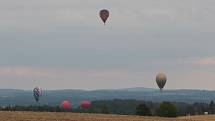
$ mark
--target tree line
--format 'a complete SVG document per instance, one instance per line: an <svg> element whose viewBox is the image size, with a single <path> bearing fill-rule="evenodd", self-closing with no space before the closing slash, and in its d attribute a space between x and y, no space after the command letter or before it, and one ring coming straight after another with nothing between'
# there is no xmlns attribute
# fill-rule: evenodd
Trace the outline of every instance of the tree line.
<svg viewBox="0 0 215 121"><path fill-rule="evenodd" d="M215 105L213 101L212 101L208 103L195 103L191 104L180 102L162 102L160 103L148 101L129 100L115 99L113 100L102 100L92 101L91 104L90 108L86 109L82 109L81 107L69 108L71 109L65 110L61 109L59 106L48 106L50 105L37 106L33 105L29 106L17 106L19 105L11 106L2 106L0 107L0 111L36 111L43 112L41 111L48 112L70 112L91 113L112 114L130 115L151 116L172 117L182 116L191 115L201 115L206 113L211 114L215 114Z"/></svg>

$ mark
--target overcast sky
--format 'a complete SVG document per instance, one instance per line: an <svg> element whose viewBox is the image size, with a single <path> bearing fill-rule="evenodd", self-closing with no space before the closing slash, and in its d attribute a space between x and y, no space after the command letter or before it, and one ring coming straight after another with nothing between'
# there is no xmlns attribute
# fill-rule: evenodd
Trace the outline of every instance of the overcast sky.
<svg viewBox="0 0 215 121"><path fill-rule="evenodd" d="M157 88L155 81L155 77L157 73L162 72L166 73L168 80L166 87L168 89L204 89L215 90L215 4L215 0L0 0L0 88L31 89L35 86L39 86L44 89L100 89L136 87L144 87ZM100 19L98 13L103 8L110 10L110 16L105 27Z"/></svg>

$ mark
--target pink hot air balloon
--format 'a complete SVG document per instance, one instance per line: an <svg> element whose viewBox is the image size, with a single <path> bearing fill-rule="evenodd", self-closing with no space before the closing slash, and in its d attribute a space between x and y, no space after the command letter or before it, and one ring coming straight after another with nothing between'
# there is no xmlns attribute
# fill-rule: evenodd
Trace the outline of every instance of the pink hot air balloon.
<svg viewBox="0 0 215 121"><path fill-rule="evenodd" d="M109 16L109 11L105 9L101 10L99 14L100 14L100 17L104 23L105 24Z"/></svg>
<svg viewBox="0 0 215 121"><path fill-rule="evenodd" d="M64 110L65 110L69 109L71 105L69 101L67 100L63 100L60 105L60 108Z"/></svg>
<svg viewBox="0 0 215 121"><path fill-rule="evenodd" d="M80 105L82 107L80 108L87 109L90 107L91 103L89 101L85 100L83 101L82 101Z"/></svg>

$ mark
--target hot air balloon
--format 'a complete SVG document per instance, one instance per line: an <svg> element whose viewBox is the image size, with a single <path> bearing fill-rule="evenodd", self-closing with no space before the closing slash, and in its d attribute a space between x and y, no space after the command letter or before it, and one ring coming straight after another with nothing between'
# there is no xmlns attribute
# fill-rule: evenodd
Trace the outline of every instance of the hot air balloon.
<svg viewBox="0 0 215 121"><path fill-rule="evenodd" d="M80 105L82 107L80 108L87 109L90 107L91 103L89 101L85 100L83 101L82 101Z"/></svg>
<svg viewBox="0 0 215 121"><path fill-rule="evenodd" d="M162 91L162 90L164 87L166 83L167 79L166 75L164 73L161 73L157 74L156 78L156 82L161 91Z"/></svg>
<svg viewBox="0 0 215 121"><path fill-rule="evenodd" d="M36 102L38 102L40 97L41 97L42 93L42 92L41 88L37 87L35 87L33 91L34 99L35 97Z"/></svg>
<svg viewBox="0 0 215 121"><path fill-rule="evenodd" d="M105 9L101 10L99 14L100 14L100 17L104 23L105 24L109 16L109 11Z"/></svg>
<svg viewBox="0 0 215 121"><path fill-rule="evenodd" d="M71 105L69 101L67 100L63 100L60 105L60 108L64 110L65 110L69 109Z"/></svg>

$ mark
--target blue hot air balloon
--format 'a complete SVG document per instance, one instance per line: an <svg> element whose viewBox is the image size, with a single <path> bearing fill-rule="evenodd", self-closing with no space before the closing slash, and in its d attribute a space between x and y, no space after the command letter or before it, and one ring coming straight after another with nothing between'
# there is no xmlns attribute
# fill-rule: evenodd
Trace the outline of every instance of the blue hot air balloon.
<svg viewBox="0 0 215 121"><path fill-rule="evenodd" d="M42 93L42 92L41 88L37 87L35 87L33 91L34 99L35 97L36 102L38 102L40 97L41 97Z"/></svg>

